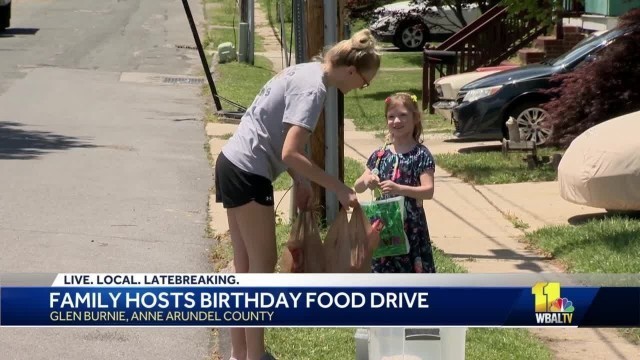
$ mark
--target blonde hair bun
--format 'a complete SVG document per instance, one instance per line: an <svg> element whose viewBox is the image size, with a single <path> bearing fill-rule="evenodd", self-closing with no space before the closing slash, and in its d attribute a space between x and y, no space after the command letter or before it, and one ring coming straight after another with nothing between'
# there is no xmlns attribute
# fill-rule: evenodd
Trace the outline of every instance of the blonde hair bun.
<svg viewBox="0 0 640 360"><path fill-rule="evenodd" d="M365 51L365 52L374 51L376 46L376 41L369 29L364 29L355 33L351 38L351 47L356 50Z"/></svg>
<svg viewBox="0 0 640 360"><path fill-rule="evenodd" d="M376 42L371 32L367 28L357 32L349 39L343 40L326 51L321 60L331 63L334 66L354 66L360 71L377 71L380 66L380 55L376 50Z"/></svg>

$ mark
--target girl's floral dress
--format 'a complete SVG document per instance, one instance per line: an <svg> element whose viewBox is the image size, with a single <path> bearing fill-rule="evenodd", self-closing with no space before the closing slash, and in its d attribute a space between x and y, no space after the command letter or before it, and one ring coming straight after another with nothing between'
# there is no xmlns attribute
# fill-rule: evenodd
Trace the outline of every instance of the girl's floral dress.
<svg viewBox="0 0 640 360"><path fill-rule="evenodd" d="M407 255L384 257L372 260L372 271L378 273L436 273L426 218L422 202L413 198L405 197L406 217L404 225L411 249ZM380 181L391 180L398 184L410 186L420 186L420 174L430 169L435 169L435 162L429 150L423 144L418 144L410 151L403 154L395 154L386 146L373 153L368 159L367 166L372 172L377 167L378 174ZM379 196L377 200L387 199L397 195L391 194Z"/></svg>

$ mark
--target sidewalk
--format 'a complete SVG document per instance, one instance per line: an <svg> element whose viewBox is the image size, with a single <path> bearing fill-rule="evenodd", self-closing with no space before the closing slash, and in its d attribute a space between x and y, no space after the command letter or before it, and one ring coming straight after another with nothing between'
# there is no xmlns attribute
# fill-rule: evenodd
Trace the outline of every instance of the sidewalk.
<svg viewBox="0 0 640 360"><path fill-rule="evenodd" d="M264 52L256 52L255 55L260 55L265 57L272 63L274 72L276 73L281 71L286 65L286 61L284 58L284 52L278 39L274 33L274 30L270 27L267 15L265 14L266 9L262 9L259 3L255 1L255 30L256 36L259 36L263 38ZM291 55L291 65L295 64L295 56ZM291 44L286 44L290 47L291 47Z"/></svg>
<svg viewBox="0 0 640 360"><path fill-rule="evenodd" d="M575 224L592 217L598 217L607 213L604 209L596 208L570 203L561 198L559 186L556 181L548 182L493 185L476 186L476 189L490 202L505 212L513 214L529 225L528 231L532 231L545 226Z"/></svg>

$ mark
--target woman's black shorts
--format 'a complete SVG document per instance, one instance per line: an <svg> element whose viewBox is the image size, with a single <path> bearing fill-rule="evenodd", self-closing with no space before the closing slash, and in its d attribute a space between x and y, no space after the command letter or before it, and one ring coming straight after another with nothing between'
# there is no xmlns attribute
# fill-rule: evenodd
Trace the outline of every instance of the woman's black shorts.
<svg viewBox="0 0 640 360"><path fill-rule="evenodd" d="M247 172L239 168L226 158L222 151L217 158L215 166L215 184L216 202L222 203L224 208L232 208L244 205L253 201L265 206L274 206L274 196L273 187L271 181L265 177Z"/></svg>

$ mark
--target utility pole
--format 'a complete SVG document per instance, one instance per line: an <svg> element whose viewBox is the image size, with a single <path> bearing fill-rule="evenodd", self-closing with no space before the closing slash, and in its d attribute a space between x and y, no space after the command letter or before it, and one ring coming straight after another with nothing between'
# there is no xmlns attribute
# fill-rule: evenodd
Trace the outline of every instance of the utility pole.
<svg viewBox="0 0 640 360"><path fill-rule="evenodd" d="M247 57L247 61L250 65L254 65L255 31L255 0L247 0L248 4L248 38Z"/></svg>
<svg viewBox="0 0 640 360"><path fill-rule="evenodd" d="M306 10L306 5L305 0L292 0L293 14L293 19L292 19L294 27L295 59L296 64L307 62L307 54L306 27L307 23ZM297 206L295 200L296 194L295 189L293 186L290 191L290 196L289 213L290 223L294 222L297 215ZM306 155L309 156L309 147L308 144L305 148Z"/></svg>
<svg viewBox="0 0 640 360"><path fill-rule="evenodd" d="M344 139L343 98L336 88L328 88L327 97L324 110L321 114L314 132L311 137L311 160L330 174L337 177L344 181L344 170L343 155ZM344 22L344 0L307 0L306 13L306 20L307 48L306 55L308 59L322 52L323 48L340 41ZM339 204L334 193L328 191L314 184L314 196L319 199L322 211L322 218L326 219L328 224L332 223L336 216L339 209Z"/></svg>
<svg viewBox="0 0 640 360"><path fill-rule="evenodd" d="M344 181L344 94L338 90L338 151L339 149L338 159L339 177L341 181ZM337 41L340 41L351 36L346 34L345 35L346 17L346 4L347 0L338 0L338 19L337 23L338 35ZM346 184L351 186L354 184Z"/></svg>
<svg viewBox="0 0 640 360"><path fill-rule="evenodd" d="M338 104L338 90L334 87L329 87L326 94L325 109L325 171L329 174L339 178L340 174L339 167L339 148L338 141L339 137ZM324 0L324 43L325 47L330 46L336 43L338 38L338 24L337 17L338 11L337 4L337 0ZM326 219L329 224L333 222L339 210L339 204L335 193L326 191L325 193L326 213Z"/></svg>
<svg viewBox="0 0 640 360"><path fill-rule="evenodd" d="M254 64L255 24L255 0L238 0L240 7L240 21L238 31L239 40L238 41L239 48L238 49L238 60L241 62L245 62L252 65Z"/></svg>
<svg viewBox="0 0 640 360"><path fill-rule="evenodd" d="M237 0L239 4L240 8L240 21L238 27L238 62L249 63L249 58L248 51L249 53L250 35L249 12L249 0Z"/></svg>
<svg viewBox="0 0 640 360"><path fill-rule="evenodd" d="M305 57L310 59L319 54L324 49L324 0L306 0L306 7L305 11L306 19L305 33L307 34L306 40L307 44ZM320 115L315 130L312 134L310 140L311 161L321 168L325 169L325 109ZM314 196L319 202L322 219L326 218L326 201L324 189L317 184L313 184L313 190Z"/></svg>
<svg viewBox="0 0 640 360"><path fill-rule="evenodd" d="M344 38L344 13L346 0L293 0L295 51L296 63L308 62L312 58L321 53L324 47L332 44ZM344 109L343 94L336 89L330 89L328 93L324 111L321 112L315 131L312 133L307 151L310 155L310 160L318 166L343 181L344 177ZM330 223L335 219L339 206L335 194L327 192L318 185L313 184L313 197L319 201L321 217ZM292 189L290 207L290 221L294 220L297 213L297 209L294 200L295 194ZM325 119L329 119L330 123L326 127Z"/></svg>
<svg viewBox="0 0 640 360"><path fill-rule="evenodd" d="M246 23L248 23L248 0L238 0L240 5L240 21Z"/></svg>

